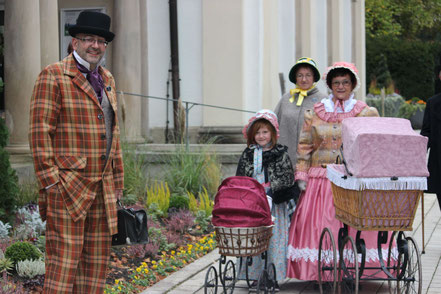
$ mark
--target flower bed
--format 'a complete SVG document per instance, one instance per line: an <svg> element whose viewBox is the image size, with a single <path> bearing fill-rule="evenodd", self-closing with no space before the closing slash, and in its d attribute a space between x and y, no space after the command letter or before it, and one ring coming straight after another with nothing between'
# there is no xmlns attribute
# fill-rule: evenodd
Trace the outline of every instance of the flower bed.
<svg viewBox="0 0 441 294"><path fill-rule="evenodd" d="M111 270L107 280L107 285L105 293L139 293L160 280L206 254L215 248L214 232L205 236L199 238L196 242L179 247L177 250L172 250L168 252L163 251L156 259L146 258L142 260L138 260L136 267L134 263L128 262L128 258L123 258L127 261L124 265L114 251L112 255Z"/></svg>

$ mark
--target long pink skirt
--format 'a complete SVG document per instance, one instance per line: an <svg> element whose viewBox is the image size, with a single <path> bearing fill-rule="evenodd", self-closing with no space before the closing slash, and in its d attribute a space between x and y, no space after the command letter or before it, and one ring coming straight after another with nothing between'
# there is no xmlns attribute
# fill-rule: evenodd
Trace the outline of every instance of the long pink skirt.
<svg viewBox="0 0 441 294"><path fill-rule="evenodd" d="M318 251L321 232L326 226L330 229L335 239L337 252L338 250L338 230L343 227L343 223L336 219L331 186L330 182L326 177L326 169L318 168L312 168L309 173L309 178L306 190L301 196L293 216L289 232L288 247L288 256L287 277L303 280L318 280ZM365 267L380 267L379 261L377 241L378 231L362 231L361 238L365 240L366 248L366 260ZM382 246L383 259L387 264L388 252L388 243ZM349 227L349 235L355 239L357 231ZM397 257L396 247L393 247L393 256ZM381 274L379 276L385 276Z"/></svg>

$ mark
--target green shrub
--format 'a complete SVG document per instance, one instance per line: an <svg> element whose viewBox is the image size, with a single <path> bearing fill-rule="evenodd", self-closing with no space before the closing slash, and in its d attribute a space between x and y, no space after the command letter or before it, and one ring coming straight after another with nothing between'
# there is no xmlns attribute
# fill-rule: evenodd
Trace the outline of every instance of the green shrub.
<svg viewBox="0 0 441 294"><path fill-rule="evenodd" d="M405 103L405 101L400 95L396 94L392 94L385 97L384 106L385 109L384 114L385 117L397 117L400 106ZM377 109L380 115L382 114L382 101L381 97L377 95L373 95L369 94L366 98L366 102L369 106L374 107Z"/></svg>
<svg viewBox="0 0 441 294"><path fill-rule="evenodd" d="M145 156L137 153L134 147L128 144L122 144L123 152L124 174L124 195L132 194L132 199L134 194L138 201L139 200L143 199L145 195L146 191L147 182L147 178L145 174L146 164Z"/></svg>
<svg viewBox="0 0 441 294"><path fill-rule="evenodd" d="M9 155L4 148L8 142L9 134L6 126L4 120L0 118L0 186L0 219L4 222L12 222L14 214L14 210L16 206L16 197L18 193L18 178L15 171L11 167L9 159Z"/></svg>
<svg viewBox="0 0 441 294"><path fill-rule="evenodd" d="M33 245L28 242L16 242L8 247L5 252L5 258L7 258L11 260L14 264L14 267L18 261L29 260L36 260L42 257L42 256L41 252L37 249L37 247Z"/></svg>
<svg viewBox="0 0 441 294"><path fill-rule="evenodd" d="M172 194L185 195L187 191L197 195L198 192L202 192L203 187L207 187L209 194L214 195L220 182L221 177L220 166L216 154L208 149L211 147L195 152L190 152L186 150L184 146L180 146L176 151L168 157L167 168L165 180L169 185Z"/></svg>
<svg viewBox="0 0 441 294"><path fill-rule="evenodd" d="M149 185L151 186L147 189L147 195L146 204L147 208L151 208L152 204L157 204L157 208L161 211L163 217L167 217L170 201L170 191L167 183L162 183L164 182L159 183L155 181L153 185Z"/></svg>
<svg viewBox="0 0 441 294"><path fill-rule="evenodd" d="M182 209L189 209L189 201L188 197L179 195L173 195L172 197L171 195L169 209L171 208Z"/></svg>
<svg viewBox="0 0 441 294"><path fill-rule="evenodd" d="M39 189L38 184L36 180L31 180L27 179L20 183L19 187L19 191L16 198L16 203L17 207L22 207L28 204L33 203L38 203Z"/></svg>
<svg viewBox="0 0 441 294"><path fill-rule="evenodd" d="M412 40L389 38L366 38L366 68L367 86L378 73L377 69L381 61L381 53L387 58L387 66L396 88L403 97L420 97L424 100L434 95L434 81L435 53L439 48L432 43L416 40ZM436 57L439 53L440 52L436 52Z"/></svg>
<svg viewBox="0 0 441 294"><path fill-rule="evenodd" d="M13 263L10 259L6 258L0 258L0 273L2 273L4 271L11 271L13 268Z"/></svg>
<svg viewBox="0 0 441 294"><path fill-rule="evenodd" d="M400 108L398 113L398 117L403 118L410 119L417 111L421 111L424 112L426 106L424 102L416 97L415 97L410 100L406 101L407 102L402 104Z"/></svg>
<svg viewBox="0 0 441 294"><path fill-rule="evenodd" d="M13 222L14 213L16 206L16 198L18 194L19 190L18 185L18 178L14 169L10 166L9 155L7 151L0 147L0 211L0 219L4 222Z"/></svg>
<svg viewBox="0 0 441 294"><path fill-rule="evenodd" d="M45 273L45 264L43 260L39 259L35 260L28 260L18 261L16 266L16 270L18 275L23 278L32 279L36 277L37 276L46 274Z"/></svg>
<svg viewBox="0 0 441 294"><path fill-rule="evenodd" d="M151 243L155 244L159 244L159 251L168 251L175 248L177 244L172 243L168 243L167 237L166 236L162 231L162 230L158 228L150 227L148 231L149 238Z"/></svg>
<svg viewBox="0 0 441 294"><path fill-rule="evenodd" d="M0 148L3 148L7 145L9 137L9 133L5 123L4 119L0 118Z"/></svg>

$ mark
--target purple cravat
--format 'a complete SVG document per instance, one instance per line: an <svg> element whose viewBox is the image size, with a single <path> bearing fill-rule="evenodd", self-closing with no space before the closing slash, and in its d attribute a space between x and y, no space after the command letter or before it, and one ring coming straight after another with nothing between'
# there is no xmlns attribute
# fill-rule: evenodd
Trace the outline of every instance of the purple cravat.
<svg viewBox="0 0 441 294"><path fill-rule="evenodd" d="M80 71L80 72L88 74L86 76L86 77L89 82L97 95L100 104L101 104L102 98L102 92L104 88L104 83L102 78L98 70L98 66L93 70L91 71L82 65L77 61L75 59L77 67Z"/></svg>

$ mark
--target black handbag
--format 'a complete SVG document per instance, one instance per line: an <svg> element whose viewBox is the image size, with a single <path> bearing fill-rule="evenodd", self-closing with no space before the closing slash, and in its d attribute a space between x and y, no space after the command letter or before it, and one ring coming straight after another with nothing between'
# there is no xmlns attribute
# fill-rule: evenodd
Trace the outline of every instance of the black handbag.
<svg viewBox="0 0 441 294"><path fill-rule="evenodd" d="M136 210L132 208L126 208L122 205L119 199L117 202L119 206L117 213L118 223L118 233L112 236L112 246L119 245L146 244L148 241L147 212L142 209Z"/></svg>

